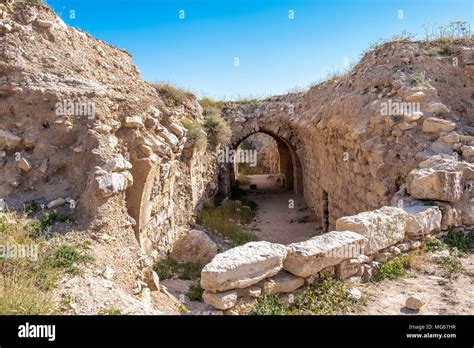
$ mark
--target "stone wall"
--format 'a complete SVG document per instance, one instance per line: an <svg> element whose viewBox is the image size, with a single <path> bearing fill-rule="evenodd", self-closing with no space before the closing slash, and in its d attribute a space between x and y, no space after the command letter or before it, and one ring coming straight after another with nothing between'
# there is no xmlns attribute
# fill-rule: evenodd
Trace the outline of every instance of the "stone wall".
<svg viewBox="0 0 474 348"><path fill-rule="evenodd" d="M126 233L134 234L147 255L157 258L164 256L203 204L217 193L218 174L216 157L218 150L207 148L198 153L187 139L187 131L180 125L179 118L183 116L201 123L203 110L194 96L180 91L177 99L164 98L158 87L143 81L129 54L66 25L49 8L7 3L1 5L2 21L9 26L0 28L0 163L0 197L9 209L23 209L25 204L32 200L71 215L75 222L71 229L105 233L116 236Z"/></svg>
<svg viewBox="0 0 474 348"><path fill-rule="evenodd" d="M317 218L329 229L334 229L336 220L340 217L378 208L388 204L397 191L401 189L411 171L417 168L419 163L434 155L452 155L461 160L468 162L472 161L474 140L473 120L474 110L468 86L472 85L474 66L474 50L472 39L454 43L452 56L428 56L425 52L440 49L436 43L423 42L409 43L389 43L367 53L361 61L348 73L313 87L307 92L269 98L265 100L245 103L229 103L224 111L234 134L232 143L237 144L250 135L259 132L271 135L288 149L292 160L296 192L302 192ZM472 214L469 206L463 206L459 212L469 222ZM464 188L464 195L471 197L472 189L468 193Z"/></svg>
<svg viewBox="0 0 474 348"><path fill-rule="evenodd" d="M443 235L445 230L457 227L460 223L453 207L432 202L421 201L405 196L403 200L396 201L399 206L385 206L379 209L340 218L336 221L336 230L312 238L306 241L291 244L286 246L263 241L249 243L217 255L204 268L201 274L201 286L205 289L203 298L206 303L228 315L248 313L261 295L282 294L290 294L306 284L311 284L322 274L333 276L343 280L348 278L353 283L370 281L374 278L379 263L401 254L421 247L423 239L431 238ZM426 190L423 198L439 191L432 186L422 186ZM442 189L444 195L452 195L453 185ZM417 169L409 175L417 175ZM472 169L472 165L462 164Z"/></svg>

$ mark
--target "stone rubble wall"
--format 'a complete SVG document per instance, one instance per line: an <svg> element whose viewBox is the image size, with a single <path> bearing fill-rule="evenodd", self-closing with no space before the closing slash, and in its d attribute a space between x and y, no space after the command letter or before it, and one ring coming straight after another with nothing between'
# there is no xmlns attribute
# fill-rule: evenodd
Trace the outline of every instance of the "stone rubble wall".
<svg viewBox="0 0 474 348"><path fill-rule="evenodd" d="M61 210L73 216L75 229L118 236L122 233L135 235L146 256L158 258L166 255L206 201L212 199L218 190L217 149L207 149L198 153L188 142L186 130L179 124L179 118L183 116L196 121L202 121L202 109L194 96L186 94L184 99L177 103L164 99L155 86L143 81L129 54L68 26L48 8L1 0L0 6L0 197L9 209L22 209L27 202L34 200L49 208ZM77 108L92 105L93 109Z"/></svg>
<svg viewBox="0 0 474 348"><path fill-rule="evenodd" d="M417 183L416 198L401 192L392 198L395 206L385 206L379 209L339 218L336 222L336 230L312 238L306 241L291 244L286 246L265 241L253 242L231 249L217 255L203 269L201 275L201 285L204 290L203 301L226 314L241 314L250 310L260 296L275 294L290 294L307 284L312 284L320 274L332 275L342 280L347 279L354 283L367 282L373 279L380 262L385 262L396 256L421 247L422 240L445 235L447 230L461 226L473 225L470 219L463 222L461 216L456 208L463 194L456 194L458 186L463 187L465 182L472 179L472 172L474 165L466 162L449 160L435 156L420 164L420 169L413 169L408 179L408 188L413 182L412 177L425 176L423 170L429 169L429 175L435 178L426 182ZM448 185L437 176L445 177L445 171L457 173ZM452 196L457 197L456 203L448 203ZM472 202L465 202L472 209ZM440 201L432 201L434 195Z"/></svg>

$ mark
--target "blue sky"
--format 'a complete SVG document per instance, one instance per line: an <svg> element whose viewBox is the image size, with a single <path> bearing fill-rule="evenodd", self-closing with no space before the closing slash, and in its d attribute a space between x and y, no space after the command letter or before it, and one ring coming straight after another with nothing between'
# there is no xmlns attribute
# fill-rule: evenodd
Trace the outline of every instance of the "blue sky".
<svg viewBox="0 0 474 348"><path fill-rule="evenodd" d="M386 38L405 30L416 34L422 39L425 32L423 25L445 24L452 20L468 21L473 29L474 5L472 0L118 0L48 0L48 4L70 25L88 32L94 36L130 52L134 57L134 62L141 69L143 78L151 82L167 82L188 89L201 96L205 95L218 99L236 99L246 97L259 97L285 93L295 88L305 87L344 67L344 62L356 62L363 51L379 38ZM403 11L403 19L399 19L399 10ZM294 12L294 19L289 18L290 11ZM72 10L76 18L71 18Z"/></svg>

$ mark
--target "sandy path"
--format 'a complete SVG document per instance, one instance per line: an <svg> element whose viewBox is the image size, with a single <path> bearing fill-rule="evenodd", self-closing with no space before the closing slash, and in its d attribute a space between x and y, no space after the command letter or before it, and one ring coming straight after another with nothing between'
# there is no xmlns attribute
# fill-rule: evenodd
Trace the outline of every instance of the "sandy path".
<svg viewBox="0 0 474 348"><path fill-rule="evenodd" d="M310 214L303 197L281 188L266 175L253 175L248 176L252 183L257 185L257 190L251 191L248 186L242 188L248 192L248 197L258 204L257 222L252 224L255 233L259 239L277 243L285 244L306 240L319 233L320 227L310 218L308 222L298 223L298 220L307 217L309 218ZM294 208L289 208L290 200L294 200Z"/></svg>
<svg viewBox="0 0 474 348"><path fill-rule="evenodd" d="M421 265L420 270L412 272L411 276L393 281L384 281L380 283L369 283L355 286L368 296L366 305L360 314L388 314L392 315L409 314L438 314L451 315L455 314L464 315L474 315L474 254L459 260L463 263L464 270L452 278L445 277L438 266L431 261ZM427 302L426 306L418 313L413 312L405 307L405 300L412 294L417 294Z"/></svg>

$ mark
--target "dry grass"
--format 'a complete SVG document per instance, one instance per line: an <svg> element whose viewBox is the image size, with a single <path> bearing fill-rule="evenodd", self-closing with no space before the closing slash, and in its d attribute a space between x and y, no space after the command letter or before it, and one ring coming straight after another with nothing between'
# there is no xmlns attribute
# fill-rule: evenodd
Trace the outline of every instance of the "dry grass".
<svg viewBox="0 0 474 348"><path fill-rule="evenodd" d="M0 258L0 315L42 315L57 314L58 307L53 298L50 290L56 286L57 281L65 272L72 273L80 273L79 265L93 260L85 250L85 245L67 245L54 240L48 242L36 236L31 230L31 220L13 213L0 214L0 244L4 251L6 247L27 247L33 251L28 257L17 257L10 255Z"/></svg>

